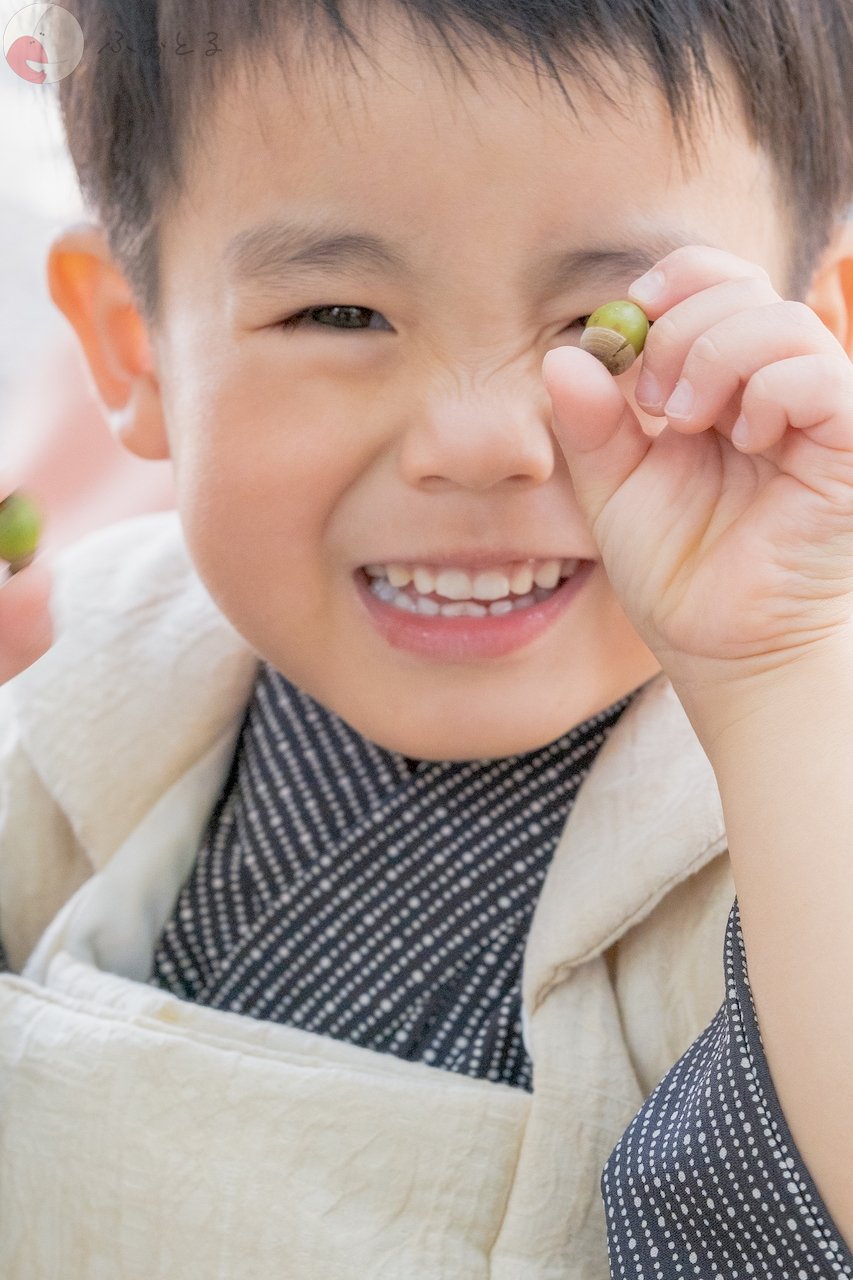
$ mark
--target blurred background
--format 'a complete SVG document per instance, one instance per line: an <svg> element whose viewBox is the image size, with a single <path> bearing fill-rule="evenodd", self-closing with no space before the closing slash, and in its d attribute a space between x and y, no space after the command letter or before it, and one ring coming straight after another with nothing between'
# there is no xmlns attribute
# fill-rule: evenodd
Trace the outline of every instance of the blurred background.
<svg viewBox="0 0 853 1280"><path fill-rule="evenodd" d="M46 521L43 549L50 552L99 525L149 509L160 509L172 504L169 463L136 460L113 442L73 329L49 296L46 275L47 251L53 236L67 225L93 219L82 201L73 167L65 151L58 99L58 84L26 82L12 70L5 58L0 59L0 473L7 483L24 486L42 505ZM1 0L0 29L4 28L21 6Z"/></svg>
<svg viewBox="0 0 853 1280"><path fill-rule="evenodd" d="M67 222L82 220L86 216L71 163L64 153L59 115L57 85L25 84L3 60L0 81L0 269L3 287L0 301L0 395L4 396L29 357L36 355L46 342L55 342L69 326L49 298L43 262L51 236ZM4 437L9 423L3 422Z"/></svg>

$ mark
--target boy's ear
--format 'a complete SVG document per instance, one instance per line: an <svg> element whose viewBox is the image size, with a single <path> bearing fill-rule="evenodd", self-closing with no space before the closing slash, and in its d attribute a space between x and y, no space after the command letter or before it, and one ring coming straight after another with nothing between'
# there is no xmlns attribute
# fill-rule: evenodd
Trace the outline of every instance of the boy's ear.
<svg viewBox="0 0 853 1280"><path fill-rule="evenodd" d="M47 280L51 297L75 329L113 431L124 447L142 458L161 459L169 457L169 447L162 408L159 384L154 369L147 331L129 286L110 253L102 228L94 224L79 224L61 231L51 242L47 264Z"/></svg>
<svg viewBox="0 0 853 1280"><path fill-rule="evenodd" d="M817 268L806 301L835 335L853 358L853 222L846 222L839 225Z"/></svg>

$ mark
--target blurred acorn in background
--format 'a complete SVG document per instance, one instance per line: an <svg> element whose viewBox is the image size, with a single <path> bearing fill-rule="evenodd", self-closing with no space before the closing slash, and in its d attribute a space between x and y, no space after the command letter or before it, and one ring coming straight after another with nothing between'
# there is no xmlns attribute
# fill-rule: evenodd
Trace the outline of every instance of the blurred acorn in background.
<svg viewBox="0 0 853 1280"><path fill-rule="evenodd" d="M40 513L33 500L20 491L15 491L0 502L0 559L8 561L10 574L14 574L27 566L34 559L42 529L42 521Z"/></svg>

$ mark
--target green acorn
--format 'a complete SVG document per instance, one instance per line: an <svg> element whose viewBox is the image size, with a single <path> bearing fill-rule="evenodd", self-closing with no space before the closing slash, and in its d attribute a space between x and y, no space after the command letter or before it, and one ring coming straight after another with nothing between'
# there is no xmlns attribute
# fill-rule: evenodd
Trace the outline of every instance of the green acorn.
<svg viewBox="0 0 853 1280"><path fill-rule="evenodd" d="M580 341L581 348L598 358L613 376L618 376L629 368L643 349L650 326L650 322L642 309L631 301L619 300L601 306L589 316Z"/></svg>
<svg viewBox="0 0 853 1280"><path fill-rule="evenodd" d="M9 561L9 573L13 574L26 567L34 558L41 532L42 524L40 513L31 499L18 490L0 502L0 559Z"/></svg>

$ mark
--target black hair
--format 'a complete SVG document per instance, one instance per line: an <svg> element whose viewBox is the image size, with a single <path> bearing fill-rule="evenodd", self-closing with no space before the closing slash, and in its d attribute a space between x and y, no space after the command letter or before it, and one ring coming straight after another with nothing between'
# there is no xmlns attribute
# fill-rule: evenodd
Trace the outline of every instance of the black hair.
<svg viewBox="0 0 853 1280"><path fill-rule="evenodd" d="M299 57L305 66L319 50L333 56L371 55L364 33L373 10L406 22L423 47L465 74L501 54L551 78L572 105L565 79L606 91L597 76L615 58L663 90L680 140L688 140L702 94L715 94L712 55L720 56L734 80L748 133L772 160L781 204L789 211L792 241L791 292L802 292L836 221L844 214L853 194L853 5L847 0L63 0L82 26L86 49L80 65L58 85L65 132L84 198L104 229L111 252L127 278L144 319L156 324L159 304L159 229L180 192L187 146L202 134L211 96L238 61L244 71L273 51L285 73Z"/></svg>

